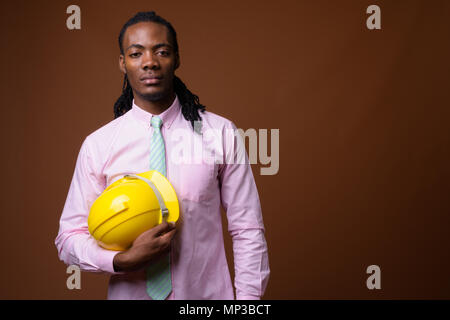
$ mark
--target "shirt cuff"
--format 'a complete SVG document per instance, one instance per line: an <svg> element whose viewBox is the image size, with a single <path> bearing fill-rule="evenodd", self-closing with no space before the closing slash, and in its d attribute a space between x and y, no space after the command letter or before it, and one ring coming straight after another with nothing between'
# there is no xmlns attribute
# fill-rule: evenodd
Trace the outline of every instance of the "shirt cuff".
<svg viewBox="0 0 450 320"><path fill-rule="evenodd" d="M236 300L260 300L260 297L259 296L249 295L237 295Z"/></svg>
<svg viewBox="0 0 450 320"><path fill-rule="evenodd" d="M115 251L111 250L103 249L99 255L98 259L99 267L99 268L105 272L112 274L122 274L125 272L116 272L114 269L113 262L114 256L120 252L121 251Z"/></svg>

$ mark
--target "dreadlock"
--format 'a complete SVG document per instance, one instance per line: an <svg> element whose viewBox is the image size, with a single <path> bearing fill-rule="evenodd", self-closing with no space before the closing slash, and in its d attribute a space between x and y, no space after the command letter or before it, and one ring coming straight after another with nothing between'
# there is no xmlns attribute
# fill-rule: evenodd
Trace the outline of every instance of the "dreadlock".
<svg viewBox="0 0 450 320"><path fill-rule="evenodd" d="M181 79L174 75L174 90L177 95L181 105L181 110L183 115L186 120L191 122L193 129L195 129L194 122L201 121L201 117L198 111L205 112L205 106L199 103L199 97L191 92L181 80ZM129 26L142 22L153 22L161 24L167 27L171 36L175 53L178 54L178 44L175 30L171 24L160 16L156 15L154 11L147 12L139 12L133 17L125 23L121 30L118 38L120 53L124 54L122 43L125 32ZM124 114L132 108L132 103L134 96L126 74L125 73L123 82L122 93L115 103L114 106L114 116L117 118Z"/></svg>

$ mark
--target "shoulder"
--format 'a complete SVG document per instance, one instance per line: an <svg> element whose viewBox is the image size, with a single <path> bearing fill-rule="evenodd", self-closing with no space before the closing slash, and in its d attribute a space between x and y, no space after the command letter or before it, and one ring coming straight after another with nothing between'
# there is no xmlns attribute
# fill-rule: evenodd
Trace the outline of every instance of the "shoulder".
<svg viewBox="0 0 450 320"><path fill-rule="evenodd" d="M200 113L200 115L202 119L203 126L214 129L220 129L235 128L234 122L229 119L210 111L206 110L204 113Z"/></svg>
<svg viewBox="0 0 450 320"><path fill-rule="evenodd" d="M127 113L107 123L94 131L88 135L85 139L83 143L84 148L86 148L88 152L95 154L101 158L108 153L108 151L116 139L127 118L129 117Z"/></svg>
<svg viewBox="0 0 450 320"><path fill-rule="evenodd" d="M103 138L109 137L121 126L127 116L127 113L111 121L100 127L87 136L87 138L94 140L105 139Z"/></svg>

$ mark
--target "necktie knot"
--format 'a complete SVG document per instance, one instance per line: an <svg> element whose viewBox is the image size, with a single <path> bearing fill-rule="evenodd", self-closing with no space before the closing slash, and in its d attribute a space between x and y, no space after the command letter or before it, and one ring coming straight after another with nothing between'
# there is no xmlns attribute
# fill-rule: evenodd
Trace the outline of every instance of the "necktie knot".
<svg viewBox="0 0 450 320"><path fill-rule="evenodd" d="M153 116L151 120L151 124L153 128L157 128L157 129L161 128L162 125L162 121L160 117L158 116Z"/></svg>

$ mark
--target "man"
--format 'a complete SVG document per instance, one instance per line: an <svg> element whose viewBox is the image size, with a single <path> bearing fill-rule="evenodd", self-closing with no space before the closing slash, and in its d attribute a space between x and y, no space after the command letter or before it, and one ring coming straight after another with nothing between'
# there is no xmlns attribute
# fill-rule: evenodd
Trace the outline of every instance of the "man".
<svg viewBox="0 0 450 320"><path fill-rule="evenodd" d="M233 241L236 299L258 299L263 295L269 276L268 256L259 199L250 164L224 161L232 157L233 138L228 133L236 128L231 121L207 111L174 73L180 64L176 33L171 24L153 12L139 12L124 25L119 36L120 59L119 66L124 75L123 93L114 105L115 119L88 136L81 147L72 181L60 222L60 231L55 241L61 261L77 265L84 271L111 273L108 299L235 299L224 250L220 206L227 211L228 227ZM128 174L148 171L162 153L159 169L173 185L180 202L180 219L176 227L165 222L141 234L127 251L118 252L102 249L88 232L87 222L90 206L108 185ZM204 139L208 131L213 141ZM205 159L205 153L215 156Z"/></svg>

